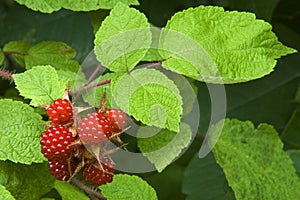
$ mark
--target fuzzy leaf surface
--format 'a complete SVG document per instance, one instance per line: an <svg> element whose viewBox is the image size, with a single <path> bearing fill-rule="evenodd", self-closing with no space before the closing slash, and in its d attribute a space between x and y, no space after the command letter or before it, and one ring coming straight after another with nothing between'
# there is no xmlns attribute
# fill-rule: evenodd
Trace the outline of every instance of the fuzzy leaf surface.
<svg viewBox="0 0 300 200"><path fill-rule="evenodd" d="M178 133L170 131L166 129L161 129L154 127L140 127L138 133L138 146L142 153L148 158L150 162L154 164L159 173L161 172L179 156L183 149L189 145L191 141L192 137L192 133L190 128L186 123L182 123L180 127L180 131Z"/></svg>
<svg viewBox="0 0 300 200"><path fill-rule="evenodd" d="M145 55L150 47L151 43L151 35L150 26L145 15L137 10L129 7L123 4L119 4L112 9L109 15L102 23L100 27L95 36L95 40L94 42L95 46L94 50L97 58L103 65L109 69L114 72L125 72L131 70L138 62L142 60Z"/></svg>
<svg viewBox="0 0 300 200"><path fill-rule="evenodd" d="M43 162L45 160L41 152L40 141L40 135L44 129L43 125L44 123L41 116L35 112L33 108L28 105L18 101L13 101L9 99L0 99L0 147L1 145L0 154L0 160L9 160L17 163L30 164L34 162L37 163Z"/></svg>
<svg viewBox="0 0 300 200"><path fill-rule="evenodd" d="M216 144L213 149L214 154L217 162L223 169L229 185L233 190L237 200L245 199L249 200L266 199L264 200L281 199L297 199L300 195L300 180L296 173L293 163L285 151L283 151L283 144L278 136L278 134L272 126L267 124L260 124L256 129L250 121L245 121L245 122L234 119L230 120L226 118L222 132ZM214 134L220 127L218 123L210 129L212 136L210 141L214 141Z"/></svg>
<svg viewBox="0 0 300 200"><path fill-rule="evenodd" d="M163 62L163 67L198 80L213 83L235 83L248 81L262 77L272 72L276 64L276 60L282 56L296 52L296 50L283 45L272 31L272 26L268 23L262 20L257 20L254 14L250 13L233 11L224 11L222 7L204 6L200 6L196 8L190 8L184 11L176 13L168 22L162 33L160 44L161 54L167 60Z"/></svg>
<svg viewBox="0 0 300 200"><path fill-rule="evenodd" d="M0 185L3 185L12 194L15 199L22 200L35 199L39 199L44 194L48 192L53 188L55 179L50 173L46 163L38 164L27 165L17 164L7 161L0 161Z"/></svg>
<svg viewBox="0 0 300 200"><path fill-rule="evenodd" d="M113 80L112 87L112 91L114 100L119 107L127 113L147 125L160 127L162 128L166 128L172 131L178 132L179 128L180 118L182 114L182 98L176 85L162 73L153 69L138 69L133 71L129 74L125 74Z"/></svg>
<svg viewBox="0 0 300 200"><path fill-rule="evenodd" d="M99 186L103 194L107 199L108 200L157 200L157 196L155 190L145 181L139 177L138 176L122 174L117 174L119 175L115 175L112 182L104 185Z"/></svg>
<svg viewBox="0 0 300 200"><path fill-rule="evenodd" d="M17 88L23 97L31 99L30 105L37 106L49 104L54 100L62 97L64 92L66 88L66 81L58 81L58 76L56 71L52 66L46 65L48 66L37 66L31 69L19 74L14 74L13 77Z"/></svg>
<svg viewBox="0 0 300 200"><path fill-rule="evenodd" d="M83 1L69 0L65 0L59 1L61 0L46 1L24 0L16 0L19 4L24 5L33 10L42 12L47 13L51 13L55 11L57 11L63 8L69 9L75 11L86 11L102 9L110 9L114 7L117 3L121 2L127 5L139 5L139 2L136 0L97 0Z"/></svg>

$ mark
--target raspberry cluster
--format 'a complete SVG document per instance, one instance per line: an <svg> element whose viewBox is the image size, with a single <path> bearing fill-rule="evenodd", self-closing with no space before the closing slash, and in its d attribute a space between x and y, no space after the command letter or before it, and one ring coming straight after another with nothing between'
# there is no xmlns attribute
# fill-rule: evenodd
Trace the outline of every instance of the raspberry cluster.
<svg viewBox="0 0 300 200"><path fill-rule="evenodd" d="M102 144L112 139L116 139L123 131L126 125L126 114L121 110L113 108L108 109L104 106L97 112L91 113L87 115L76 124L73 119L73 108L71 102L66 99L58 99L54 101L47 107L46 112L48 114L51 124L41 135L41 151L48 160L48 165L51 173L57 180L68 180L81 171L84 179L88 183L94 186L98 186L112 181L114 173L114 164L107 154L100 155L96 158L88 152L88 150L84 147L91 145L98 148L104 148ZM101 149L100 153L106 150Z"/></svg>

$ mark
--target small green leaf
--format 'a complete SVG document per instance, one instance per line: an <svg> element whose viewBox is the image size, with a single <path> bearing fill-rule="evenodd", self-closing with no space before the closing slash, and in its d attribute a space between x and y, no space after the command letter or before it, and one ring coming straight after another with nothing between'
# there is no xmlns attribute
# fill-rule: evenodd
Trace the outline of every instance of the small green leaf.
<svg viewBox="0 0 300 200"><path fill-rule="evenodd" d="M54 186L54 187L58 192L61 195L62 199L63 200L73 200L77 199L82 200L89 200L89 198L81 191L76 187L72 185L67 182L63 181L60 181L56 180Z"/></svg>
<svg viewBox="0 0 300 200"><path fill-rule="evenodd" d="M104 185L99 186L99 187L102 191L103 195L108 199L106 200L157 200L157 196L155 190L145 181L139 177L137 176L132 176L124 174L117 174L119 175L115 175L112 182Z"/></svg>
<svg viewBox="0 0 300 200"><path fill-rule="evenodd" d="M43 162L45 159L41 153L40 140L40 135L44 129L42 117L38 114L28 105L18 101L14 101L7 99L0 99L0 144L1 148L0 153L0 160L10 160L17 163L30 164L33 162Z"/></svg>
<svg viewBox="0 0 300 200"><path fill-rule="evenodd" d="M289 157L282 149L283 145L276 131L271 125L265 124L261 124L255 129L254 125L248 121L244 122L233 119L233 120L226 119L220 136L216 144L213 149L214 154L218 164L222 167L229 184L233 190L237 200L245 199L250 200L265 199L263 200L286 199L297 199L300 195L300 180L296 173L292 160ZM210 129L211 136L210 141L214 143L215 137L214 133L218 133L219 125L223 126L221 121Z"/></svg>
<svg viewBox="0 0 300 200"><path fill-rule="evenodd" d="M51 188L53 188L55 179L50 173L46 163L38 164L27 165L17 164L7 161L0 161L0 184L2 185L18 200L40 199L42 195L50 191Z"/></svg>
<svg viewBox="0 0 300 200"><path fill-rule="evenodd" d="M110 9L114 7L117 3L121 2L127 5L139 5L138 1L136 0L92 0L88 1L66 0L60 0L46 1L24 0L16 0L19 4L24 5L33 10L42 12L47 13L51 13L55 11L57 11L63 8L69 9L75 11L86 11L102 9Z"/></svg>
<svg viewBox="0 0 300 200"><path fill-rule="evenodd" d="M140 127L138 131L138 146L142 153L148 158L150 162L154 164L159 173L161 172L171 163L179 156L183 149L187 147L190 143L192 138L192 132L190 128L186 123L182 123L180 127L180 131L178 133L170 131L166 129L161 129L154 127Z"/></svg>
<svg viewBox="0 0 300 200"><path fill-rule="evenodd" d="M160 127L162 128L166 128L172 131L179 132L179 127L180 119L182 112L182 99L179 91L175 84L162 73L153 69L138 69L129 74L125 74L113 80L112 85L112 91L114 100L118 106L127 113L147 125Z"/></svg>
<svg viewBox="0 0 300 200"><path fill-rule="evenodd" d="M69 70L75 72L77 72L79 68L79 64L77 61L73 60L76 55L76 51L66 44L62 42L42 42L32 47L28 50L28 55L25 57L25 61L26 69L30 69L35 66L42 65L50 65L59 70Z"/></svg>
<svg viewBox="0 0 300 200"><path fill-rule="evenodd" d="M27 55L30 48L30 44L24 41L20 40L21 41L12 41L4 45L3 50L5 52L11 52L11 54L16 61L20 66L25 67L25 64L24 59L26 55Z"/></svg>
<svg viewBox="0 0 300 200"><path fill-rule="evenodd" d="M17 88L22 96L26 98L32 99L30 104L34 106L38 106L42 105L49 104L54 100L62 97L64 92L66 88L66 81L58 81L58 76L56 71L52 66L46 65L48 66L37 66L23 73L13 75L14 80Z"/></svg>
<svg viewBox="0 0 300 200"><path fill-rule="evenodd" d="M0 199L3 200L15 200L15 199L7 189L6 191L6 188L4 186L0 185Z"/></svg>
<svg viewBox="0 0 300 200"><path fill-rule="evenodd" d="M106 105L109 107L111 107L113 103L112 100L111 84L107 84L94 88L92 88L83 93L83 98L89 105L94 106L99 106L100 102L105 91L106 93ZM115 76L115 74L113 73L108 73L106 74L101 76L90 84L94 84L107 80L112 80Z"/></svg>
<svg viewBox="0 0 300 200"><path fill-rule="evenodd" d="M97 59L105 66L112 71L117 72L125 72L131 70L139 61L143 59L151 44L151 36L150 25L147 21L147 19L144 14L141 13L137 10L124 5L120 3L115 7L111 11L109 16L103 21L101 27L97 32L95 37L95 48L94 48Z"/></svg>
<svg viewBox="0 0 300 200"><path fill-rule="evenodd" d="M162 55L167 60L163 62L163 67L198 80L213 83L235 83L248 81L262 77L272 72L276 64L276 60L282 56L296 52L296 50L286 47L280 42L272 31L272 27L269 23L256 19L254 14L244 12L230 11L224 11L222 7L202 6L195 8L190 8L182 12L175 14L168 22L162 33L160 43L160 51Z"/></svg>
<svg viewBox="0 0 300 200"><path fill-rule="evenodd" d="M0 50L0 67L4 61L5 57L1 49Z"/></svg>
<svg viewBox="0 0 300 200"><path fill-rule="evenodd" d="M184 179L182 189L183 193L187 195L186 200L197 200L201 199L208 200L225 200L234 199L234 195L227 183L223 172L219 165L216 162L212 153L209 153L206 157L199 159L199 153L196 153L185 170L184 175Z"/></svg>

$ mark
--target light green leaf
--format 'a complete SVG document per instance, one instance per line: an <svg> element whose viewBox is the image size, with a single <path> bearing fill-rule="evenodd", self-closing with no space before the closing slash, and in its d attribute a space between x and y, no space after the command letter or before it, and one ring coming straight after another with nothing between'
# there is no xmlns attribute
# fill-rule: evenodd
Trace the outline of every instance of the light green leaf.
<svg viewBox="0 0 300 200"><path fill-rule="evenodd" d="M125 72L131 70L139 61L143 59L151 44L151 36L150 25L147 21L147 19L144 14L133 8L129 8L123 4L117 4L117 6L113 8L109 15L102 23L101 27L97 32L95 37L95 48L94 48L97 59L105 66L112 71L117 72Z"/></svg>
<svg viewBox="0 0 300 200"><path fill-rule="evenodd" d="M44 129L42 117L38 114L28 105L18 101L13 101L9 99L0 99L0 147L1 145L0 154L0 160L10 160L17 163L30 164L33 162L43 162L45 159L41 153L40 140L40 135Z"/></svg>
<svg viewBox="0 0 300 200"><path fill-rule="evenodd" d="M66 88L66 81L58 81L58 76L56 71L52 66L46 65L48 66L37 66L23 73L13 75L14 80L17 88L22 96L26 98L32 99L30 104L34 106L38 106L42 105L49 104L54 100L62 97L64 92Z"/></svg>
<svg viewBox="0 0 300 200"><path fill-rule="evenodd" d="M53 13L51 12L57 11L63 8L69 9L75 11L86 11L102 9L110 9L114 7L117 3L121 2L127 5L139 5L139 4L137 0L92 0L88 1L66 0L58 0L46 1L26 0L16 0L19 4L24 5L33 10L48 13Z"/></svg>
<svg viewBox="0 0 300 200"><path fill-rule="evenodd" d="M6 191L6 188L4 186L0 185L0 199L3 200L15 200L15 199L7 189Z"/></svg>
<svg viewBox="0 0 300 200"><path fill-rule="evenodd" d="M232 120L226 119L222 132L216 144L213 149L214 154L218 164L222 167L229 184L233 190L237 200L245 199L250 200L265 199L263 200L286 199L297 199L300 195L300 182L292 162L288 155L282 150L283 144L278 136L278 134L272 126L267 124L261 124L255 129L254 125L249 121L242 122L234 119ZM214 143L215 137L214 133L220 128L218 123L210 129L211 136L210 141Z"/></svg>
<svg viewBox="0 0 300 200"><path fill-rule="evenodd" d="M25 61L26 69L30 69L35 66L42 65L50 65L57 69L62 70L69 70L75 72L77 72L79 68L79 64L77 61L73 60L76 55L76 51L66 44L62 42L42 42L32 47L28 50L28 54L25 58Z"/></svg>
<svg viewBox="0 0 300 200"><path fill-rule="evenodd" d="M182 12L175 14L168 22L161 36L160 47L162 56L167 59L163 63L163 67L198 80L213 83L235 83L248 81L262 77L272 72L276 64L276 60L282 56L296 52L296 50L287 47L278 41L277 37L272 31L272 26L268 23L261 20L256 20L255 15L250 13L233 11L224 11L222 7L202 6L195 8L190 8Z"/></svg>
<svg viewBox="0 0 300 200"><path fill-rule="evenodd" d="M183 183L182 188L183 193L187 195L186 200L198 200L202 199L207 200L227 200L234 199L234 195L230 188L229 188L225 178L225 176L221 168L216 162L212 153L209 153L206 157L199 159L199 153L197 152L195 156L194 156L189 164L186 168L184 174L184 179Z"/></svg>
<svg viewBox="0 0 300 200"><path fill-rule="evenodd" d="M179 156L183 149L187 147L190 143L192 138L192 132L190 128L186 123L182 123L180 127L180 131L178 133L170 131L166 129L161 129L154 127L140 127L138 131L138 146L142 153L148 158L150 162L154 164L159 173L161 172Z"/></svg>
<svg viewBox="0 0 300 200"><path fill-rule="evenodd" d="M106 200L157 200L157 196L155 190L145 181L139 177L137 176L132 176L124 174L117 174L119 175L115 175L112 182L104 185L99 186L99 187L102 191L103 195L108 199Z"/></svg>
<svg viewBox="0 0 300 200"><path fill-rule="evenodd" d="M25 67L25 64L24 59L26 55L27 55L30 48L30 44L22 40L18 41L12 41L4 45L3 50L5 52L11 52L11 54L18 64L19 64L23 67Z"/></svg>
<svg viewBox="0 0 300 200"><path fill-rule="evenodd" d="M168 129L172 131L179 132L179 127L180 117L182 113L182 99L178 89L175 84L162 73L153 69L138 69L133 71L129 74L125 74L113 80L112 85L112 92L114 100L119 107L127 113L147 125L160 127Z"/></svg>
<svg viewBox="0 0 300 200"><path fill-rule="evenodd" d="M62 198L62 200L73 200L77 199L84 200L89 200L89 198L81 191L76 187L72 185L67 182L63 181L60 181L56 180L54 186L54 187L58 192L61 196Z"/></svg>
<svg viewBox="0 0 300 200"><path fill-rule="evenodd" d="M0 50L0 67L4 61L5 57L1 49Z"/></svg>
<svg viewBox="0 0 300 200"><path fill-rule="evenodd" d="M46 163L38 164L27 165L17 164L11 162L5 161L0 161L0 184L2 185L18 200L40 199L42 195L50 191L51 188L53 188L55 179L50 173Z"/></svg>
<svg viewBox="0 0 300 200"><path fill-rule="evenodd" d="M83 93L83 98L89 105L94 106L99 106L100 102L105 91L106 93L106 104L109 108L110 107L113 105L112 99L111 84L107 84L94 88L92 88ZM114 78L115 74L113 73L108 73L106 74L101 76L91 83L91 84L95 84L106 80L111 80Z"/></svg>

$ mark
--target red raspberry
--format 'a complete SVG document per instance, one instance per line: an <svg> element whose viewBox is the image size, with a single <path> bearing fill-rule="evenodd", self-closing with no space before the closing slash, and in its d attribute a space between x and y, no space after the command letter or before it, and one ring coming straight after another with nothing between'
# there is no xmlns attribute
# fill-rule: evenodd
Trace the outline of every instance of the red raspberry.
<svg viewBox="0 0 300 200"><path fill-rule="evenodd" d="M70 146L74 141L74 139L71 132L65 126L61 125L53 125L50 127L45 131L41 134L42 139L40 142L44 156L50 160L63 160L69 158L74 148L74 146Z"/></svg>
<svg viewBox="0 0 300 200"><path fill-rule="evenodd" d="M109 119L111 127L113 132L120 132L125 128L126 124L126 115L122 110L118 109L107 109L105 112L105 116Z"/></svg>
<svg viewBox="0 0 300 200"><path fill-rule="evenodd" d="M64 124L69 123L73 116L73 111L72 106L69 100L65 99L57 99L51 103L49 108L46 111L49 117L49 120L54 124Z"/></svg>
<svg viewBox="0 0 300 200"><path fill-rule="evenodd" d="M69 165L67 160L57 161L53 161L49 160L48 162L48 166L50 169L50 173L58 180L69 180L69 179L74 172L76 168L78 163L76 163L73 159L70 164L70 169L68 165Z"/></svg>
<svg viewBox="0 0 300 200"><path fill-rule="evenodd" d="M78 128L78 133L80 138L83 143L90 144L99 144L104 142L108 140L108 139L111 135L111 128L110 128L108 119L100 113L96 112L95 113L91 113L89 114L83 119L81 121Z"/></svg>
<svg viewBox="0 0 300 200"><path fill-rule="evenodd" d="M86 182L94 186L98 186L107 183L112 182L113 177L114 173L114 165L110 159L106 157L101 161L102 169L101 167L98 162L90 163L86 164L83 168L83 177Z"/></svg>

